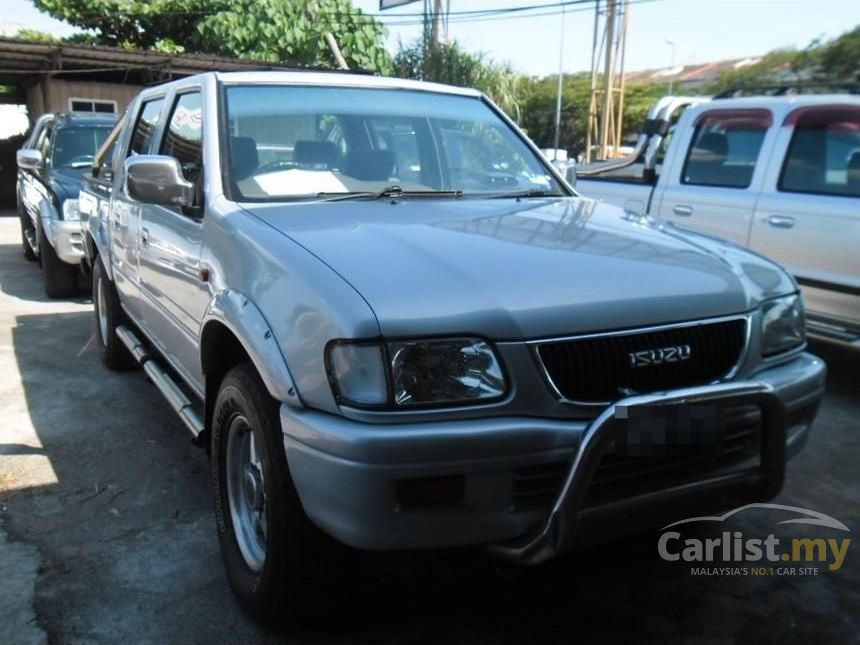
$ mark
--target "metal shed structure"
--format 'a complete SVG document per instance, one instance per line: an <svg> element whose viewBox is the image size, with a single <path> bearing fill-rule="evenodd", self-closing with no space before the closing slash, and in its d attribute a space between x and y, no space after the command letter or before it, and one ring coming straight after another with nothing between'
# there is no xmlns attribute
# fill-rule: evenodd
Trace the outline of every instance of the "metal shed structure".
<svg viewBox="0 0 860 645"><path fill-rule="evenodd" d="M295 65L186 54L167 54L151 51L137 51L108 47L38 42L0 37L0 85L7 86L7 91L0 95L0 103L26 104L31 121L44 113L70 110L89 111L122 112L141 87L147 86L206 71L234 71L258 69L296 69Z"/></svg>

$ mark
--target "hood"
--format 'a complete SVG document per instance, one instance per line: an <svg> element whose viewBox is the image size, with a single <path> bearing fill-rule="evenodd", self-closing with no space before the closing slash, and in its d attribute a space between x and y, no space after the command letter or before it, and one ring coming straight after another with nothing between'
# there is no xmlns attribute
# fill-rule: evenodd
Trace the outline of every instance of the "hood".
<svg viewBox="0 0 860 645"><path fill-rule="evenodd" d="M633 327L733 314L750 310L765 298L790 292L796 289L786 273L770 262L729 243L687 232L661 221L636 217L614 207L583 198L549 198L545 199L350 201L346 202L254 205L253 213L310 251L352 285L366 300L376 314L383 335L390 337L441 334L472 334L498 339L536 338Z"/></svg>
<svg viewBox="0 0 860 645"><path fill-rule="evenodd" d="M60 202L70 198L77 198L79 192L81 187L84 174L91 170L90 165L82 168L77 168L63 167L50 169L50 179L52 187Z"/></svg>

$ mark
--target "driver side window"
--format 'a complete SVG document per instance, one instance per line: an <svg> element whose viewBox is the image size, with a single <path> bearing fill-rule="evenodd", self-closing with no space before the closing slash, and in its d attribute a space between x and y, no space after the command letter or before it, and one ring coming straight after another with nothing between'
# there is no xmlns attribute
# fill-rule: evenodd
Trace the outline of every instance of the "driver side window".
<svg viewBox="0 0 860 645"><path fill-rule="evenodd" d="M160 98L145 102L140 111L139 116L132 135L132 139L129 154L131 156L138 154L147 154L157 127L159 116L165 99Z"/></svg>
<svg viewBox="0 0 860 645"><path fill-rule="evenodd" d="M160 149L160 154L176 158L179 162L184 176L187 181L194 183L198 181L202 168L202 147L203 143L201 92L191 92L179 95L176 99Z"/></svg>

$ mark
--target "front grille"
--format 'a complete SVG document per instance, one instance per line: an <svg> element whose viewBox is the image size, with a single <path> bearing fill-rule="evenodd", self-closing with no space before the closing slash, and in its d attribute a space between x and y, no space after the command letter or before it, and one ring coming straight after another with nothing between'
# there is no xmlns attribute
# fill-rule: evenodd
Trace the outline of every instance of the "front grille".
<svg viewBox="0 0 860 645"><path fill-rule="evenodd" d="M683 483L699 481L719 472L738 467L761 454L761 413L756 405L726 409L720 449L717 454L709 456L620 456L608 452L602 457L583 503L587 507L664 489ZM515 473L513 491L515 503L525 505L544 505L553 501L559 493L569 466L567 460L520 467Z"/></svg>
<svg viewBox="0 0 860 645"><path fill-rule="evenodd" d="M736 318L713 322L640 331L547 342L538 345L538 353L549 380L560 396L569 401L594 404L611 402L633 393L644 393L707 384L726 377L739 362L746 340L746 318ZM659 351L667 348L685 348L663 362L655 356L652 364L634 366L631 356L637 352Z"/></svg>

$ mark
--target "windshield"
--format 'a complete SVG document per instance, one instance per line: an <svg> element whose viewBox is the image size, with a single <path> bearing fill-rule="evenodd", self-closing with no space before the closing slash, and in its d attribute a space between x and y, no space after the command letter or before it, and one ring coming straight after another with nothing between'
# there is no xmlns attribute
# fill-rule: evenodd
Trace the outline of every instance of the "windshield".
<svg viewBox="0 0 860 645"><path fill-rule="evenodd" d="M228 122L230 179L235 191L243 198L255 200L279 200L329 194L344 194L382 191L396 185L406 194L413 192L461 191L466 196L530 191L565 194L545 166L513 130L492 109L478 98L405 90L329 87L240 85L226 88Z"/></svg>
<svg viewBox="0 0 860 645"><path fill-rule="evenodd" d="M99 126L90 126L82 127L66 127L57 129L54 140L51 161L53 167L86 167L91 165L98 150L104 142L111 131L111 127Z"/></svg>

